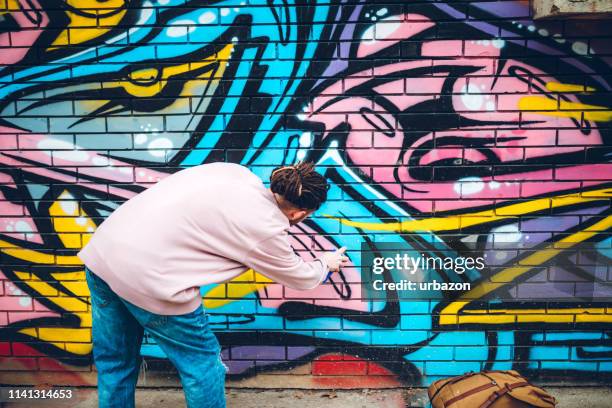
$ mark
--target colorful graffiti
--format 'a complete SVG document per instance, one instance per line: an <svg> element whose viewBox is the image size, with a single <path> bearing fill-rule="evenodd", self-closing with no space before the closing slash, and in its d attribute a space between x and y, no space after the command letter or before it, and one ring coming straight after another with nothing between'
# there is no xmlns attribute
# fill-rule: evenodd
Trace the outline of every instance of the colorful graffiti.
<svg viewBox="0 0 612 408"><path fill-rule="evenodd" d="M224 348L224 357L233 375L240 377L312 363L311 375L390 377L405 384L419 384L471 370L516 368L531 375L561 375L570 380L586 371L607 375L612 371L611 313L607 301L551 302L567 277L605 280L610 257L610 146L612 111L609 46L592 34L569 39L559 23L534 23L524 2L431 2L379 5L375 2L259 1L112 0L68 1L5 0L0 11L0 132L1 255L0 340L9 345L0 364L15 371L16 355L42 356L69 370L90 365L91 319L83 267L75 255L98 224L125 200L180 168L216 161L242 162L266 180L273 167L303 159L315 160L332 184L330 199L312 219L290 231L295 250L308 260L320 251L347 245L353 264L315 290L300 292L285 288L251 270L228 284L202 287L203 302ZM422 252L479 253L487 260L486 274L469 271L463 278L473 284L471 292L438 300L399 301L392 291L384 302L362 300L360 247L389 242ZM600 264L577 262L570 249L581 244L591 246ZM528 303L511 301L518 283L534 283ZM154 343L145 343L143 356L165 357ZM42 363L29 361L19 366L26 371L42 370ZM503 292L505 301L484 302L479 299Z"/></svg>

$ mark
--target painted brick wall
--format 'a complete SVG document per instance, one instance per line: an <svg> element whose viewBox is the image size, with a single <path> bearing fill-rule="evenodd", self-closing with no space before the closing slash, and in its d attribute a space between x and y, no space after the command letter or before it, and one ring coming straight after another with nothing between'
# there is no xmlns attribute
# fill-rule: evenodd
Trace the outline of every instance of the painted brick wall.
<svg viewBox="0 0 612 408"><path fill-rule="evenodd" d="M230 284L202 288L203 298L233 377L246 386L362 387L428 384L432 380L473 370L515 368L534 377L553 376L567 382L602 379L612 371L611 310L600 289L593 300L580 302L550 300L578 289L563 282L605 280L610 276L610 151L612 32L607 21L550 21L533 23L527 2L503 1L249 1L125 0L0 0L0 382L86 384L96 382L91 361L91 316L83 269L75 255L102 220L124 201L180 168L216 161L242 162L266 180L273 167L303 159L315 160L331 182L330 200L311 220L291 230L293 247L307 260L316 252L347 245L353 265L316 290L297 292L248 273ZM470 291L469 301L452 298L396 302L391 290L379 301L361 301L361 244L374 248L386 242L425 251L433 241L457 257L472 253L486 258L486 270L461 276L475 288L496 276L496 291L508 300L487 303ZM148 340L141 350L153 371L167 368L162 351ZM559 241L591 248L592 259L576 257L570 246L558 249ZM533 299L529 302L510 301L521 294ZM159 385L177 379L160 376Z"/></svg>

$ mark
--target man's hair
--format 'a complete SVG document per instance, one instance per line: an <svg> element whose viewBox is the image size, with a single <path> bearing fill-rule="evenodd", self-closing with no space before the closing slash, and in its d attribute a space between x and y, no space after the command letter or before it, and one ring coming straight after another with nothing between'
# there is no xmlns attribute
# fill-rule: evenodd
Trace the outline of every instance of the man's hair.
<svg viewBox="0 0 612 408"><path fill-rule="evenodd" d="M316 210L327 200L327 193L329 186L325 177L318 173L314 170L315 166L313 162L299 162L293 165L277 167L272 173L270 179L270 185L271 191L280 195L291 204L300 209L312 210Z"/></svg>

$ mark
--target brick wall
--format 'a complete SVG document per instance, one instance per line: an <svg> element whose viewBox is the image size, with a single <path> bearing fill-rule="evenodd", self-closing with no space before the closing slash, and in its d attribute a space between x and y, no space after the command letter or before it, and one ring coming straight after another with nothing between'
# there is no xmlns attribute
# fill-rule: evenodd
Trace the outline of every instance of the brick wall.
<svg viewBox="0 0 612 408"><path fill-rule="evenodd" d="M91 361L91 315L83 269L75 255L102 220L124 201L180 168L216 161L242 162L265 180L273 167L304 159L315 160L332 185L329 201L308 221L290 231L294 248L307 260L317 252L347 245L353 265L316 290L298 292L245 274L232 284L202 287L203 299L233 378L244 386L343 387L418 385L470 370L515 368L533 377L553 376L567 382L605 378L612 370L610 328L612 313L600 283L610 277L610 150L612 33L606 21L532 21L527 2L415 1L226 1L148 0L118 1L0 0L0 382L86 384L96 382ZM431 242L457 258L471 253L485 258L487 268L460 276L474 288L496 279L496 289L397 302L393 290L377 301L361 300L362 244L375 249L383 242L421 251L431 250ZM148 340L141 351L155 371L168 367L162 351ZM595 295L578 303L570 298L586 284ZM479 294L495 294L504 300L487 304ZM574 244L591 250L587 258L574 254ZM159 385L177 378L161 376Z"/></svg>

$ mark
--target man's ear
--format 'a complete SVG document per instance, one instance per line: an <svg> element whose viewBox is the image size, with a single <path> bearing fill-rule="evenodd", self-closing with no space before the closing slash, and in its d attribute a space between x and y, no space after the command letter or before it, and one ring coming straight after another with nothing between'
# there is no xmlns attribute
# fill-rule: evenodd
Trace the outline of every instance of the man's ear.
<svg viewBox="0 0 612 408"><path fill-rule="evenodd" d="M292 215L292 219L295 220L301 219L307 216L309 212L306 210L300 209L296 209L298 210L293 211Z"/></svg>

